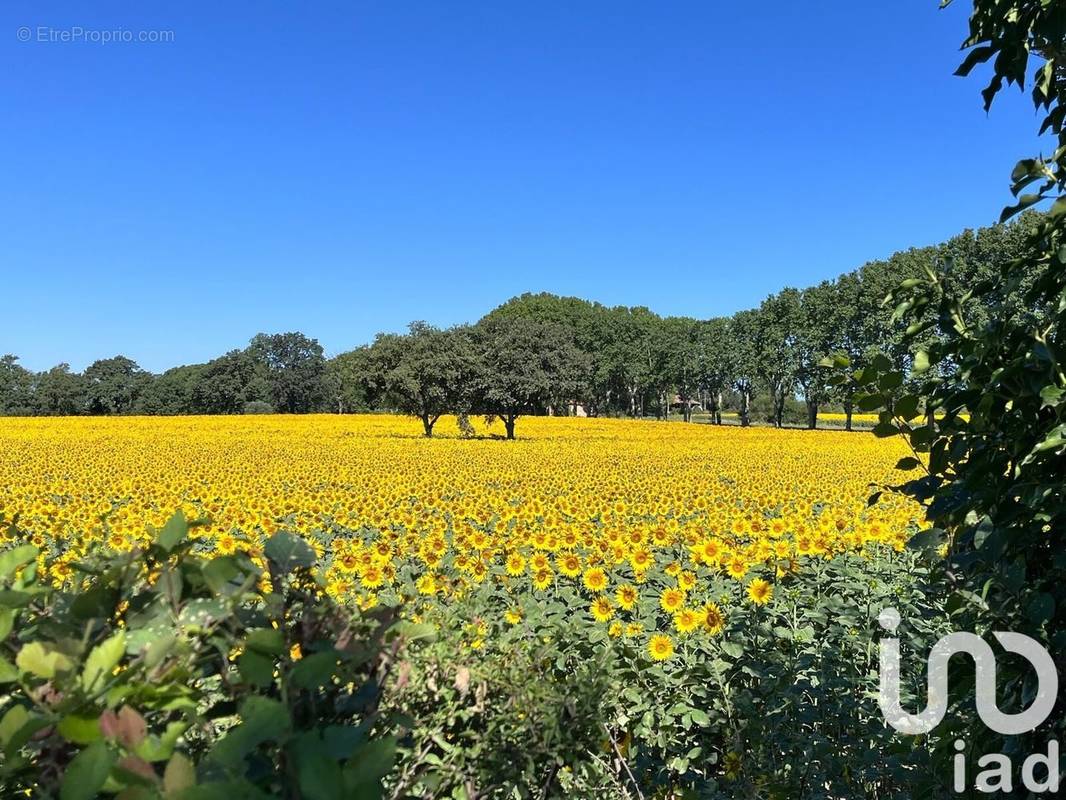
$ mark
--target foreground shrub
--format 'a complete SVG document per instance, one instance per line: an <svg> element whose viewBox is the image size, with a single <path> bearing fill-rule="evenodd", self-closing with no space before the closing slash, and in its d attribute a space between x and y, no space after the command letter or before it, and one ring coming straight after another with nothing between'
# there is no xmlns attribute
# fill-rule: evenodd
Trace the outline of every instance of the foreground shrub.
<svg viewBox="0 0 1066 800"><path fill-rule="evenodd" d="M900 631L907 652L924 653L945 630L947 615L929 604L923 589L929 573L914 554L879 547L867 556L806 559L795 575L780 578L772 599L761 605L737 601L738 581L711 578L711 593L723 597L721 628L670 634L671 655L656 661L644 630L664 630L663 612L655 596L637 603L629 616L595 622L577 610L590 602L581 589L559 583L538 597L508 601L488 582L440 615L428 614L441 634L409 657L402 679L390 682L384 697L414 725L399 743L398 771L385 780L393 796L528 798L548 797L861 798L906 798L930 765L925 743L898 735L885 724L877 704L879 611L895 606L905 621ZM904 692L912 705L924 690L924 673L911 669Z"/></svg>
<svg viewBox="0 0 1066 800"><path fill-rule="evenodd" d="M395 741L370 734L385 726L378 711L378 679L400 643L388 613L361 621L323 596L310 576L315 551L295 534L276 533L259 554L202 558L195 554L186 519L178 513L161 529L150 548L119 554L103 554L74 565L81 577L71 589L56 589L42 576L46 567L33 544L22 544L13 524L7 534L18 545L0 555L0 682L4 690L0 715L0 796L21 794L79 800L107 793L123 798L215 798L300 797L309 800L379 797L381 776L390 769ZM379 646L387 634L391 652Z"/></svg>

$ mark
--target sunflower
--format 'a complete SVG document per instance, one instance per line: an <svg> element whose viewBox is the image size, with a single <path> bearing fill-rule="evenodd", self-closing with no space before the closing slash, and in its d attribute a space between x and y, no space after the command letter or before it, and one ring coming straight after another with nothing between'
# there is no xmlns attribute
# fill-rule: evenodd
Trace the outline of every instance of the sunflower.
<svg viewBox="0 0 1066 800"><path fill-rule="evenodd" d="M594 592L601 592L606 589L608 583L606 574L602 568L594 567L586 570L583 576L583 582L586 588Z"/></svg>
<svg viewBox="0 0 1066 800"><path fill-rule="evenodd" d="M674 655L674 645L672 639L668 636L660 634L656 634L651 637L648 644L648 653L651 659L655 661L664 661L670 658Z"/></svg>
<svg viewBox="0 0 1066 800"><path fill-rule="evenodd" d="M571 552L559 558L556 559L557 565L560 572L564 575L572 578L580 574L582 565L579 557Z"/></svg>
<svg viewBox="0 0 1066 800"><path fill-rule="evenodd" d="M504 612L504 618L507 623L511 625L517 625L522 619L522 613L520 609L516 608L511 608Z"/></svg>
<svg viewBox="0 0 1066 800"><path fill-rule="evenodd" d="M668 588L662 594L660 598L660 607L665 611L672 614L680 609L684 603L686 595L682 590L674 588Z"/></svg>
<svg viewBox="0 0 1066 800"><path fill-rule="evenodd" d="M618 587L616 591L616 600L620 608L627 611L632 609L635 605L638 598L638 592L633 586L626 584Z"/></svg>
<svg viewBox="0 0 1066 800"><path fill-rule="evenodd" d="M605 596L600 596L595 599L590 607L590 612L597 622L605 622L610 620L614 615L614 608L610 600Z"/></svg>
<svg viewBox="0 0 1066 800"><path fill-rule="evenodd" d="M716 603L709 602L704 605L703 611L704 617L704 630L711 635L717 635L721 633L724 628L725 620L724 614Z"/></svg>
<svg viewBox="0 0 1066 800"><path fill-rule="evenodd" d="M542 570L535 573L533 577L533 584L536 589L541 590L546 589L553 581L554 574L549 570Z"/></svg>
<svg viewBox="0 0 1066 800"><path fill-rule="evenodd" d="M749 584L747 588L747 597L756 605L761 606L767 604L772 598L773 592L773 588L771 584L765 580L760 578L755 578Z"/></svg>
<svg viewBox="0 0 1066 800"><path fill-rule="evenodd" d="M505 564L507 574L513 576L519 576L525 571L526 561L519 553L512 553L507 558Z"/></svg>
<svg viewBox="0 0 1066 800"><path fill-rule="evenodd" d="M688 634L697 628L701 622L701 614L695 610L687 607L679 609L673 616L674 626L679 633L684 634Z"/></svg>
<svg viewBox="0 0 1066 800"><path fill-rule="evenodd" d="M730 559L727 565L727 571L730 577L739 580L745 576L748 570L748 562L742 557L738 555Z"/></svg>

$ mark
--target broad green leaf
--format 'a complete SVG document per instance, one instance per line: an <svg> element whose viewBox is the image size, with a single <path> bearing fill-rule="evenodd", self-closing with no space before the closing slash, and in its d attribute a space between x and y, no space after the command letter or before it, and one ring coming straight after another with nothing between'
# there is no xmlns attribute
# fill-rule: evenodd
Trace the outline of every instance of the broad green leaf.
<svg viewBox="0 0 1066 800"><path fill-rule="evenodd" d="M90 745L73 758L67 767L60 789L60 800L93 800L104 786L112 767L116 761L116 757L105 743L101 741Z"/></svg>
<svg viewBox="0 0 1066 800"><path fill-rule="evenodd" d="M233 769L238 769L245 756L261 744L268 741L284 741L287 737L291 724L287 709L278 701L256 695L248 698L241 707L240 714L241 722L227 733L214 747L209 754L210 759Z"/></svg>
<svg viewBox="0 0 1066 800"><path fill-rule="evenodd" d="M11 608L0 608L0 641L6 639L13 627L16 613L15 609Z"/></svg>
<svg viewBox="0 0 1066 800"><path fill-rule="evenodd" d="M262 688L269 686L274 682L275 663L273 657L255 651L249 650L239 656L237 660L237 667L243 681L249 684Z"/></svg>
<svg viewBox="0 0 1066 800"><path fill-rule="evenodd" d="M287 531L279 531L268 539L263 548L263 554L280 570L284 573L290 572L301 567L310 567L314 565L316 559L315 552L309 544L301 537Z"/></svg>
<svg viewBox="0 0 1066 800"><path fill-rule="evenodd" d="M66 740L78 745L88 745L102 738L98 717L84 717L72 715L67 715L57 725L58 732Z"/></svg>
<svg viewBox="0 0 1066 800"><path fill-rule="evenodd" d="M57 651L47 649L41 642L30 642L21 648L16 658L16 665L22 672L28 672L41 678L50 679L55 677L59 673L72 669L75 665L68 657Z"/></svg>
<svg viewBox="0 0 1066 800"><path fill-rule="evenodd" d="M245 640L247 648L262 653L272 655L281 655L285 653L284 637L279 629L268 628L250 630Z"/></svg>
<svg viewBox="0 0 1066 800"><path fill-rule="evenodd" d="M930 369L930 360L929 353L924 350L919 350L915 355L912 370L915 374L922 374Z"/></svg>
<svg viewBox="0 0 1066 800"><path fill-rule="evenodd" d="M727 655L735 659L742 657L744 650L743 646L739 643L731 641L723 641L721 644L721 650Z"/></svg>
<svg viewBox="0 0 1066 800"><path fill-rule="evenodd" d="M17 569L34 560L39 553L39 548L26 544L0 553L0 579L10 579Z"/></svg>
<svg viewBox="0 0 1066 800"><path fill-rule="evenodd" d="M18 730L30 719L30 715L25 707L21 705L15 705L8 709L0 721L0 742L6 747Z"/></svg>
<svg viewBox="0 0 1066 800"><path fill-rule="evenodd" d="M189 526L183 512L179 510L171 517L159 532L156 543L164 552L169 553L187 537Z"/></svg>
<svg viewBox="0 0 1066 800"><path fill-rule="evenodd" d="M910 538L907 543L908 549L921 550L934 549L940 546L944 540L944 531L936 528L932 528L919 532Z"/></svg>
<svg viewBox="0 0 1066 800"><path fill-rule="evenodd" d="M13 682L18 679L19 671L12 663L0 655L0 684Z"/></svg>
<svg viewBox="0 0 1066 800"><path fill-rule="evenodd" d="M346 790L346 797L367 798L375 798L380 796L381 778L391 770L396 752L396 740L393 736L366 742L352 755L344 769L344 786Z"/></svg>
<svg viewBox="0 0 1066 800"><path fill-rule="evenodd" d="M126 636L124 631L120 630L103 642L94 647L86 660L81 677L82 688L88 693L100 690L125 653L126 645Z"/></svg>
<svg viewBox="0 0 1066 800"><path fill-rule="evenodd" d="M340 659L337 652L333 650L315 653L306 656L296 663L290 672L289 679L293 686L303 689L314 689L325 685L329 683L335 672Z"/></svg>

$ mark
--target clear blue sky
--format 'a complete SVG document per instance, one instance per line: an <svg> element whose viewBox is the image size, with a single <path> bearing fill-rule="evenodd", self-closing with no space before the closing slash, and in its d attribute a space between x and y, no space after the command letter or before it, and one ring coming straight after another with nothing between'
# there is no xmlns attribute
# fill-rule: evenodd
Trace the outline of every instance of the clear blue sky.
<svg viewBox="0 0 1066 800"><path fill-rule="evenodd" d="M952 78L969 8L964 0L938 12L936 0L789 2L380 2L73 3L8 0L0 10L0 263L3 292L0 347L36 370L67 360L76 368L121 351L153 370L204 360L247 342L257 331L303 330L336 354L417 318L444 325L473 319L523 291L547 291L707 318L748 306L785 284L808 285L907 246L931 243L997 218L1015 159L1036 152L1036 118L1026 98L1011 90L986 117L980 105L981 78ZM168 43L49 41L76 29L174 32Z"/></svg>

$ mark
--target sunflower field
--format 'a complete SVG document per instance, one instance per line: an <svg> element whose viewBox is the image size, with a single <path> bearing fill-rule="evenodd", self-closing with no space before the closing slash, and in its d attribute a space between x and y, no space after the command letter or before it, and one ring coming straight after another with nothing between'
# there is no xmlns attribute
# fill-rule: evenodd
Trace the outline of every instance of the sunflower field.
<svg viewBox="0 0 1066 800"><path fill-rule="evenodd" d="M438 438L422 438L416 420L389 416L0 419L0 515L8 536L34 547L36 579L78 593L88 579L82 565L101 555L146 551L173 516L192 521L188 545L199 560L243 558L258 574L256 591L270 594L269 543L279 535L294 536L312 555L306 577L313 594L359 618L393 612L416 632L393 657L380 700L398 720L396 767L380 784L390 796L682 796L795 796L800 787L824 786L851 796L885 796L908 781L908 759L885 754L895 744L877 714L875 617L884 604L921 618L923 564L905 545L921 528L919 506L890 493L871 505L872 484L899 482L895 463L908 455L901 443L869 435L600 419L528 418L518 442L483 424L462 436L455 420L441 421ZM304 658L297 646L285 659Z"/></svg>

